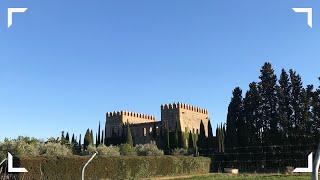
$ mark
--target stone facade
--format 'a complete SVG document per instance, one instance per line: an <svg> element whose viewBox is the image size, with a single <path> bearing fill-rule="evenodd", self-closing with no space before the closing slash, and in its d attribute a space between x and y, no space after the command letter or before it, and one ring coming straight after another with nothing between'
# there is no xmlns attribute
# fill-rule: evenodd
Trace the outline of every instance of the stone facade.
<svg viewBox="0 0 320 180"><path fill-rule="evenodd" d="M109 138L113 136L121 136L123 132L123 124L129 123L133 138L136 144L143 144L148 143L152 140L152 136L154 129L158 135L161 133L161 128L169 128L169 131L173 131L177 128L179 128L179 131L186 132L190 131L194 133L199 133L200 125L201 120L204 123L206 135L208 135L208 131L207 128L209 119L208 110L193 106L181 103L174 103L172 104L167 104L161 105L161 121L157 121L155 116L138 113L124 111L112 112L106 113L106 137Z"/></svg>
<svg viewBox="0 0 320 180"><path fill-rule="evenodd" d="M208 130L207 130L209 118L207 110L197 107L194 106L181 103L176 103L172 104L166 104L161 106L161 121L164 127L167 128L169 127L169 131L173 131L177 126L181 132L187 132L191 131L193 133L198 133L200 128L200 122L202 121L204 124L205 128L206 136L208 136Z"/></svg>
<svg viewBox="0 0 320 180"><path fill-rule="evenodd" d="M112 135L121 136L122 132L122 126L127 123L131 124L129 125L135 124L146 123L151 125L156 122L156 120L154 116L139 113L123 111L119 111L117 112L112 112L106 113L106 137L108 138L112 136Z"/></svg>

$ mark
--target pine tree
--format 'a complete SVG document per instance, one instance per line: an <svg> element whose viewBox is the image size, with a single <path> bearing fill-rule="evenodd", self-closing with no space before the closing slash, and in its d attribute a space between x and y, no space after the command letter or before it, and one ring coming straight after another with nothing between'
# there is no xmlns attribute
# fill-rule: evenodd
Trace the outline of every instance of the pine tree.
<svg viewBox="0 0 320 180"><path fill-rule="evenodd" d="M227 124L226 131L226 140L225 145L228 150L230 150L233 148L238 146L238 136L237 138L238 130L237 128L238 122L242 116L241 117L242 109L242 90L238 87L236 87L233 91L233 96L230 103L228 108L227 121L226 126Z"/></svg>

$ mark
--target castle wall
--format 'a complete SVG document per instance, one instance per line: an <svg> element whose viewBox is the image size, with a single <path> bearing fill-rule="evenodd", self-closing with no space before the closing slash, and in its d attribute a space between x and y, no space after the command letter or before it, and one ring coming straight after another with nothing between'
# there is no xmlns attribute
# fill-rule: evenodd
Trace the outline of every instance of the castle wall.
<svg viewBox="0 0 320 180"><path fill-rule="evenodd" d="M130 129L134 140L135 144L144 144L149 143L152 141L152 137L153 131L156 131L157 135L160 135L161 122L159 121L157 122L151 122L135 124L130 125ZM156 129L153 128L156 127Z"/></svg>
<svg viewBox="0 0 320 180"><path fill-rule="evenodd" d="M151 123L156 121L154 120L156 120L154 116L138 113L132 112L123 111L119 111L117 112L110 112L106 113L106 134L107 138L111 137L113 133L114 134L117 136L121 136L123 128L121 127L126 123L133 124L137 124L150 122Z"/></svg>
<svg viewBox="0 0 320 180"><path fill-rule="evenodd" d="M206 136L208 136L208 123L209 119L207 110L195 106L179 103L175 104L166 104L161 106L161 121L156 121L155 117L149 115L131 112L124 111L112 112L106 113L106 137L108 138L112 137L112 133L116 136L121 136L123 132L123 125L129 122L131 131L135 144L142 144L149 143L152 139L152 132L155 124L157 128L156 127L157 134L160 134L160 127L169 128L170 131L174 131L178 127L179 131L186 132L190 131L194 133L199 133L201 119L204 124Z"/></svg>
<svg viewBox="0 0 320 180"><path fill-rule="evenodd" d="M200 131L200 125L201 119L203 123L204 123L206 136L208 136L208 120L209 122L208 111L204 109L190 105L180 103L174 104L176 103L172 104L166 104L161 106L161 120L163 123L165 128L169 127L169 130L172 131L176 128L177 124L180 131L185 132L189 132L191 129L191 132L196 133Z"/></svg>

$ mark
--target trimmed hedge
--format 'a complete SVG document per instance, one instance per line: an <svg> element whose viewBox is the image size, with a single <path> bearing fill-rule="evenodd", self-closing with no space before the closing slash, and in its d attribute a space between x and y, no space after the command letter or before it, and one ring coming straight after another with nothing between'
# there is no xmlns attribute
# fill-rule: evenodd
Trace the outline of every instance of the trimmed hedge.
<svg viewBox="0 0 320 180"><path fill-rule="evenodd" d="M89 180L98 179L135 179L151 177L168 176L209 173L211 161L210 158L200 157L174 156L145 156L147 157L135 156L105 157L97 156L87 167L85 173L85 179ZM49 158L44 157L28 158L24 158L20 159L20 165L25 168L30 172L22 174L19 174L20 178L37 180L41 179L56 180L60 179L69 180L81 179L81 170L90 157L71 156L73 157Z"/></svg>

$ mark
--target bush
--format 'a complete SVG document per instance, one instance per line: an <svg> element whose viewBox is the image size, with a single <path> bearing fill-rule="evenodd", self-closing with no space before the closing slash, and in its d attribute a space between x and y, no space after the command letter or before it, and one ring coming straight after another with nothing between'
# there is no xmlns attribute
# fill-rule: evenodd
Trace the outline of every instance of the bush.
<svg viewBox="0 0 320 180"><path fill-rule="evenodd" d="M65 146L58 143L54 143L48 142L50 143L43 144L40 149L40 151L41 155L48 156L68 156L72 155L72 150Z"/></svg>
<svg viewBox="0 0 320 180"><path fill-rule="evenodd" d="M100 145L95 149L98 151L98 155L103 156L108 156L112 157L116 156L120 156L120 154L119 147L115 146L110 146Z"/></svg>
<svg viewBox="0 0 320 180"><path fill-rule="evenodd" d="M160 156L164 154L162 150L158 149L159 148L155 145L157 144L150 143L152 144L137 145L135 148L137 155L142 156Z"/></svg>
<svg viewBox="0 0 320 180"><path fill-rule="evenodd" d="M188 155L188 151L185 149L181 148L177 148L173 150L172 155L177 156L184 156Z"/></svg>
<svg viewBox="0 0 320 180"><path fill-rule="evenodd" d="M19 140L7 140L7 138L4 142L0 143L0 157L3 158L7 156L7 152L9 152L13 155L19 157L31 157L38 156L40 153L39 146L40 148L40 142L33 141L29 141L29 143L26 141L18 139Z"/></svg>
<svg viewBox="0 0 320 180"><path fill-rule="evenodd" d="M87 149L84 153L84 155L92 155L97 152L97 148L94 146L93 145L89 145L87 148Z"/></svg>
<svg viewBox="0 0 320 180"><path fill-rule="evenodd" d="M120 154L126 156L132 156L137 155L135 149L135 148L128 144L121 144L120 147Z"/></svg>
<svg viewBox="0 0 320 180"><path fill-rule="evenodd" d="M87 168L85 174L85 179L139 179L163 176L173 176L193 174L202 174L209 173L211 161L210 158L198 157L176 156L127 156L111 157L97 156L90 164ZM21 166L26 168L30 172L23 174L17 174L20 178L29 179L59 179L68 180L81 179L81 170L84 164L88 161L89 157L73 156L72 157L50 158L46 157L26 158L20 159Z"/></svg>

